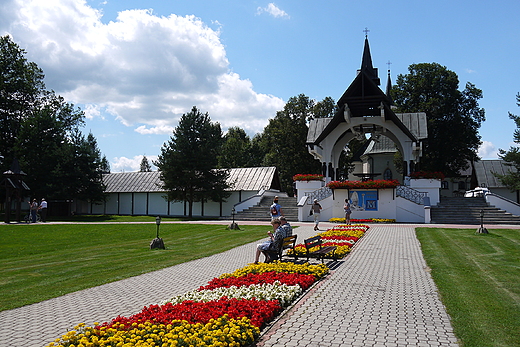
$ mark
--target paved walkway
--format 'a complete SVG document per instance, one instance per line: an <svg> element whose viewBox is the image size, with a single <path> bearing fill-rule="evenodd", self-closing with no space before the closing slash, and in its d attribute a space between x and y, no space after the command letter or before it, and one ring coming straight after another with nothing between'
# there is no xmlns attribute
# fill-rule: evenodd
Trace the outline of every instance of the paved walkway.
<svg viewBox="0 0 520 347"><path fill-rule="evenodd" d="M373 225L347 258L338 263L329 276L309 292L268 330L260 337L259 346L458 346L447 314L437 295L437 291L421 253L419 243L415 236L414 225L391 224L387 225ZM0 313L0 347L45 346L81 322L91 325L95 322L106 322L119 315L127 316L140 311L143 307L195 289L223 273L233 271L253 261L257 241L219 254L128 279L73 293L57 298ZM301 226L295 231L300 241L315 234L310 223L293 223Z"/></svg>

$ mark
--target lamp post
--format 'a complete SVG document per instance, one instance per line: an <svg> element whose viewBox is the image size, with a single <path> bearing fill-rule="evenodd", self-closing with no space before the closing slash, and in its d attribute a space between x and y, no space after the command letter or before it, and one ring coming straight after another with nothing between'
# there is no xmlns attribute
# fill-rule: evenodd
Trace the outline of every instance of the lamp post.
<svg viewBox="0 0 520 347"><path fill-rule="evenodd" d="M236 211L234 207L233 207L231 211L232 217L232 223L229 227L229 229L234 230L238 229L239 230L240 230L239 225L235 223L235 219Z"/></svg>
<svg viewBox="0 0 520 347"><path fill-rule="evenodd" d="M481 223L480 227L477 231L477 233L486 234L488 234L488 232L486 228L484 228L483 223L484 214L484 210L480 210L480 217Z"/></svg>
<svg viewBox="0 0 520 347"><path fill-rule="evenodd" d="M161 217L159 216L157 216L156 219L157 231L156 238L159 238L159 229L161 221Z"/></svg>
<svg viewBox="0 0 520 347"><path fill-rule="evenodd" d="M165 249L164 243L162 239L160 238L159 237L159 229L161 222L161 218L162 217L158 216L156 218L156 223L157 229L156 238L151 242L150 247L152 249Z"/></svg>

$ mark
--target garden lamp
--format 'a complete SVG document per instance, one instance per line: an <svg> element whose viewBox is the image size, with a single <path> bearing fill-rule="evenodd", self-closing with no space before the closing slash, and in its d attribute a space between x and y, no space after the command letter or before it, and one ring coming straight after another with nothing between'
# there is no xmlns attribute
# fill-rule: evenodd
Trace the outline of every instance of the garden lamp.
<svg viewBox="0 0 520 347"><path fill-rule="evenodd" d="M480 210L480 219L481 223L480 227L477 231L477 233L488 234L488 232L486 228L484 228L483 223L484 214L484 210Z"/></svg>
<svg viewBox="0 0 520 347"><path fill-rule="evenodd" d="M157 234L156 238L159 238L159 229L161 222L161 217L159 216L157 216L156 219L157 230Z"/></svg>
<svg viewBox="0 0 520 347"><path fill-rule="evenodd" d="M227 228L234 230L236 229L241 230L235 222L236 209L233 207L231 211L232 217L232 224Z"/></svg>
<svg viewBox="0 0 520 347"><path fill-rule="evenodd" d="M161 223L161 217L159 216L156 217L156 221L157 231L156 238L151 242L150 247L152 249L158 248L159 249L165 249L164 243L162 239L160 238L159 237L159 227Z"/></svg>

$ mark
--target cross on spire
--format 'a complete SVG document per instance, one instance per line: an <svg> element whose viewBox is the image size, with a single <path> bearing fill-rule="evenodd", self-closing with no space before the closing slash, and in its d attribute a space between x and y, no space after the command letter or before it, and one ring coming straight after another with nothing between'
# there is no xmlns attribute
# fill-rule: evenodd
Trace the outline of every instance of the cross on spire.
<svg viewBox="0 0 520 347"><path fill-rule="evenodd" d="M365 37L368 37L368 32L370 32L370 31L366 26L365 29L362 31L365 33Z"/></svg>
<svg viewBox="0 0 520 347"><path fill-rule="evenodd" d="M386 63L388 66L388 72L390 72L390 65L392 64L391 61L389 61Z"/></svg>

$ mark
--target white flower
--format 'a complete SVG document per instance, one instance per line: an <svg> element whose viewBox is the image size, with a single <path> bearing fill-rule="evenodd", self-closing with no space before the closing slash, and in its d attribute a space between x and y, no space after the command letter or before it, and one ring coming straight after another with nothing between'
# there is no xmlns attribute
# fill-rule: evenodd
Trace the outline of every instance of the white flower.
<svg viewBox="0 0 520 347"><path fill-rule="evenodd" d="M247 286L242 286L238 287L234 286L228 287L222 287L211 290L195 290L172 298L169 302L176 304L188 300L199 302L215 301L223 297L239 299L250 299L255 298L259 300L278 300L282 306L287 306L297 297L303 292L299 285L291 286L276 281L272 284L255 284Z"/></svg>

